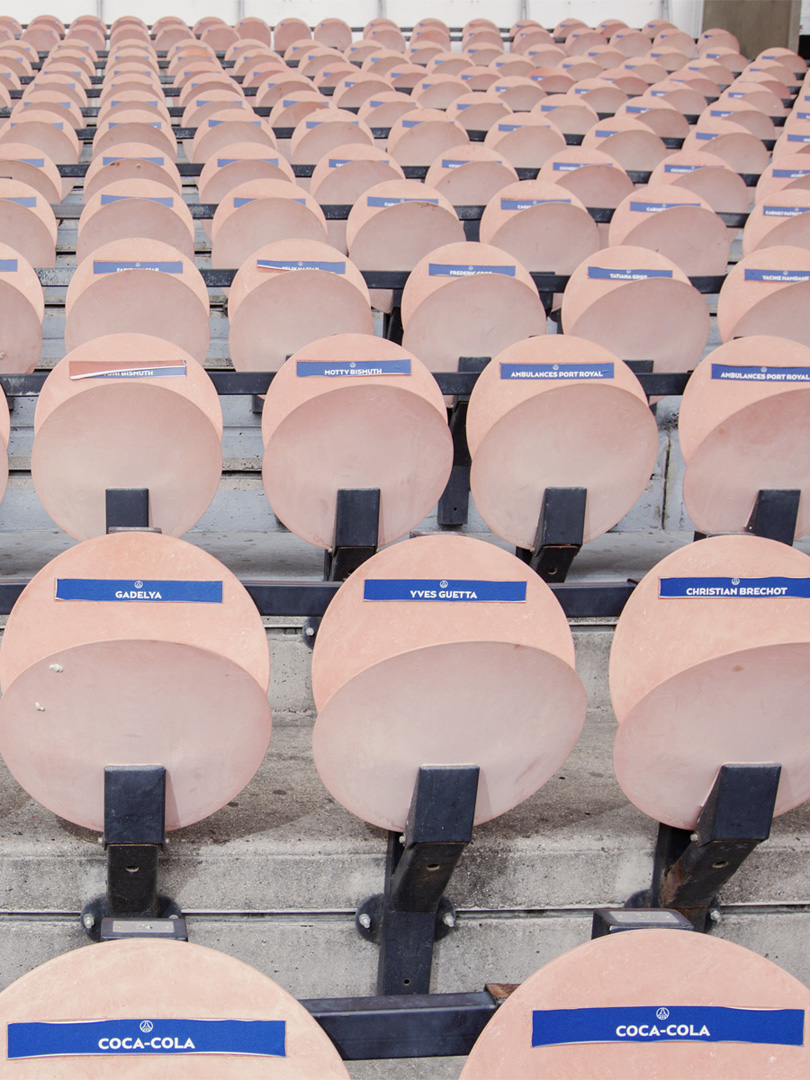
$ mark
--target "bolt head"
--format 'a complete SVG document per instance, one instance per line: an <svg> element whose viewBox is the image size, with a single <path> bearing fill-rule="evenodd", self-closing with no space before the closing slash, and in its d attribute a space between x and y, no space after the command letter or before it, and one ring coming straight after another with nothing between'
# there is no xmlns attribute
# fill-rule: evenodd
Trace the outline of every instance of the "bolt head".
<svg viewBox="0 0 810 1080"><path fill-rule="evenodd" d="M712 923L717 923L721 920L721 916L719 911L715 910L711 910L709 913L709 918Z"/></svg>
<svg viewBox="0 0 810 1080"><path fill-rule="evenodd" d="M366 913L362 913L358 918L359 925L365 929L371 929L371 920L370 916Z"/></svg>
<svg viewBox="0 0 810 1080"><path fill-rule="evenodd" d="M95 919L93 915L89 913L84 914L82 918L82 923L86 930L90 930L95 924Z"/></svg>
<svg viewBox="0 0 810 1080"><path fill-rule="evenodd" d="M454 914L450 912L448 912L443 916L442 921L447 927L452 928L454 927L456 922L456 918Z"/></svg>

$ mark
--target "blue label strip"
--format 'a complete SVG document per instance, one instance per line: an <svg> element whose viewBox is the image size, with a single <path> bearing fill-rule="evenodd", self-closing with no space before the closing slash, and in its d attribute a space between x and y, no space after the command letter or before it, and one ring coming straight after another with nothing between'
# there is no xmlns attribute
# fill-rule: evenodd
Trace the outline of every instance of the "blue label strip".
<svg viewBox="0 0 810 1080"><path fill-rule="evenodd" d="M303 270L319 270L341 275L345 274L346 262L278 260L260 259L256 262L257 268L294 271Z"/></svg>
<svg viewBox="0 0 810 1080"><path fill-rule="evenodd" d="M141 269L171 274L181 274L183 269L181 261L162 262L152 262L130 261L125 262L93 261L94 274L112 274L121 271Z"/></svg>
<svg viewBox="0 0 810 1080"><path fill-rule="evenodd" d="M442 602L502 602L513 603L526 601L526 581L514 581L451 580L445 579L365 579L363 600L372 601Z"/></svg>
<svg viewBox="0 0 810 1080"><path fill-rule="evenodd" d="M126 1019L52 1022L13 1022L8 1024L8 1059L84 1056L180 1054L225 1054L286 1057L286 1022L281 1020Z"/></svg>
<svg viewBox="0 0 810 1080"><path fill-rule="evenodd" d="M18 260L14 259L4 259L0 261L0 272L9 273L18 271Z"/></svg>
<svg viewBox="0 0 810 1080"><path fill-rule="evenodd" d="M112 579L56 578L55 599L66 601L119 602L205 603L222 603L223 591L223 581L185 581L130 579L124 580Z"/></svg>
<svg viewBox="0 0 810 1080"><path fill-rule="evenodd" d="M496 274L514 278L516 273L516 266L472 265L446 264L429 263L429 276L443 276L458 277L473 276L485 274Z"/></svg>
<svg viewBox="0 0 810 1080"><path fill-rule="evenodd" d="M500 203L501 210L523 210L537 205L554 204L572 204L572 198L544 199L513 199L501 198Z"/></svg>
<svg viewBox="0 0 810 1080"><path fill-rule="evenodd" d="M773 168L772 175L776 178L801 178L810 175L810 169L783 169Z"/></svg>
<svg viewBox="0 0 810 1080"><path fill-rule="evenodd" d="M810 382L810 367L733 366L715 363L711 365L711 380L740 381L752 381L778 383L793 382Z"/></svg>
<svg viewBox="0 0 810 1080"><path fill-rule="evenodd" d="M593 266L588 266L588 279L604 280L627 281L644 280L652 278L673 278L673 271L669 270L617 268L612 268Z"/></svg>
<svg viewBox="0 0 810 1080"><path fill-rule="evenodd" d="M155 202L165 206L173 207L173 197L143 196L135 196L119 195L101 194L101 204L105 205L120 201L138 199Z"/></svg>
<svg viewBox="0 0 810 1080"><path fill-rule="evenodd" d="M439 199L426 197L425 198L411 197L393 197L367 196L367 206L372 207L388 207L405 203L427 203L435 205L439 205Z"/></svg>
<svg viewBox="0 0 810 1080"><path fill-rule="evenodd" d="M20 197L3 197L3 201L13 202L22 206L31 208L36 207L37 201L35 196L28 197L22 196Z"/></svg>
<svg viewBox="0 0 810 1080"><path fill-rule="evenodd" d="M500 379L505 380L525 379L530 380L589 380L612 379L614 375L614 363L594 364L578 364L574 363L560 364L518 364L500 363Z"/></svg>
<svg viewBox="0 0 810 1080"><path fill-rule="evenodd" d="M164 165L164 157L160 156L156 157L140 157L136 159L127 157L123 157L119 155L114 155L110 156L102 156L102 165L108 165L120 161L126 161L130 160L145 161L162 166Z"/></svg>
<svg viewBox="0 0 810 1080"><path fill-rule="evenodd" d="M24 158L18 160L36 167L44 168L45 163L44 158Z"/></svg>
<svg viewBox="0 0 810 1080"><path fill-rule="evenodd" d="M665 173L678 174L686 174L707 167L703 165L679 165L665 164L664 169Z"/></svg>
<svg viewBox="0 0 810 1080"><path fill-rule="evenodd" d="M409 358L379 361L353 361L348 364L337 364L329 362L300 360L296 361L296 373L298 377L341 377L366 376L411 375L411 362Z"/></svg>
<svg viewBox="0 0 810 1080"><path fill-rule="evenodd" d="M727 1042L798 1046L804 1046L804 1009L755 1009L714 1006L687 1006L651 1007L616 1007L548 1010L534 1010L532 1016L532 1047L594 1043Z"/></svg>
<svg viewBox="0 0 810 1080"><path fill-rule="evenodd" d="M273 158L255 159L247 158L241 159L229 158L217 158L217 166L221 168L231 164L244 161L259 160L278 166L279 164L279 158Z"/></svg>
<svg viewBox="0 0 810 1080"><path fill-rule="evenodd" d="M169 377L181 377L187 375L185 361L178 365L170 365L154 367L142 366L144 367L103 370L91 372L81 372L73 373L71 360L71 372L69 376L70 380L75 381L87 379L131 379Z"/></svg>
<svg viewBox="0 0 810 1080"><path fill-rule="evenodd" d="M763 215L767 217L795 217L810 211L810 206L800 207L802 206L787 207L781 206L765 205L763 208Z"/></svg>
<svg viewBox="0 0 810 1080"><path fill-rule="evenodd" d="M630 206L631 212L652 213L660 213L666 210L683 207L700 208L700 204L688 202L670 203L660 203L633 201L631 199Z"/></svg>
<svg viewBox="0 0 810 1080"><path fill-rule="evenodd" d="M659 598L810 598L810 578L766 577L748 578L726 577L676 577L659 579Z"/></svg>
<svg viewBox="0 0 810 1080"><path fill-rule="evenodd" d="M810 270L775 270L746 268L744 272L744 281L779 283L792 283L810 280Z"/></svg>

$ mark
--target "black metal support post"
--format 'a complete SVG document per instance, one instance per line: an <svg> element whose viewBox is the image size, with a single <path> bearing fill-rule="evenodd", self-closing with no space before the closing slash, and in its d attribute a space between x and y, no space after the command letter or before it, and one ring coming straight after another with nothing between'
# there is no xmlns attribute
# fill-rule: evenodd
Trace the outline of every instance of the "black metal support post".
<svg viewBox="0 0 810 1080"><path fill-rule="evenodd" d="M149 492L147 488L115 488L106 490L106 529L108 533L113 529L142 528L149 528Z"/></svg>
<svg viewBox="0 0 810 1080"><path fill-rule="evenodd" d="M440 526L455 526L467 524L469 505L471 459L466 434L466 426L469 394L459 396L455 404L449 411L449 425L453 441L453 464L447 486L439 501L437 519ZM459 372L480 374L489 362L491 357L465 357L459 357Z"/></svg>
<svg viewBox="0 0 810 1080"><path fill-rule="evenodd" d="M564 582L574 558L582 546L587 492L585 488L547 488L544 493L533 549L517 549L516 554L531 566L545 582Z"/></svg>
<svg viewBox="0 0 810 1080"><path fill-rule="evenodd" d="M379 488L369 489L340 489L337 493L334 540L331 552L325 552L325 580L342 581L377 551L381 497Z"/></svg>
<svg viewBox="0 0 810 1080"><path fill-rule="evenodd" d="M94 941L130 936L153 936L186 938L185 924L175 903L157 892L158 853L165 840L165 798L166 776L165 767L149 765L106 766L104 776L104 840L107 856L107 892L86 904L82 913L83 928Z"/></svg>
<svg viewBox="0 0 810 1080"><path fill-rule="evenodd" d="M746 528L750 532L758 536L776 540L791 546L794 542L801 491L792 489L763 489L758 492L754 507Z"/></svg>
<svg viewBox="0 0 810 1080"><path fill-rule="evenodd" d="M643 929L670 929L694 931L694 927L690 921L678 911L660 908L601 908L594 910L591 935L592 939L630 930Z"/></svg>
<svg viewBox="0 0 810 1080"><path fill-rule="evenodd" d="M678 910L700 931L710 930L712 905L716 903L717 894L755 847L769 836L782 765L769 764L726 764L721 767L693 833L663 824L659 826L651 890L633 896L627 906L668 908Z"/></svg>
<svg viewBox="0 0 810 1080"><path fill-rule="evenodd" d="M394 832L389 833L384 893L370 898L357 910L356 925L361 936L380 945L377 994L425 994L429 992L434 942L449 933L455 924L455 912L444 893L457 862L471 838L479 775L478 766L422 766L419 770L404 835Z"/></svg>

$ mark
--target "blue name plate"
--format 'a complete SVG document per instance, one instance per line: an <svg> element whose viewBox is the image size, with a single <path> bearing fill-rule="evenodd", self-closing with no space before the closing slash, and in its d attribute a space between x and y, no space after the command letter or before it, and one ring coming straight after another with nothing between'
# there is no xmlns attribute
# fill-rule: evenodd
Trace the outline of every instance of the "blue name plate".
<svg viewBox="0 0 810 1080"><path fill-rule="evenodd" d="M464 165L469 164L470 161L458 159L442 159L441 163L441 167L447 169L454 169Z"/></svg>
<svg viewBox="0 0 810 1080"><path fill-rule="evenodd" d="M787 141L792 142L798 142L803 143L810 142L810 135L788 134L787 137Z"/></svg>
<svg viewBox="0 0 810 1080"><path fill-rule="evenodd" d="M156 1054L229 1054L286 1057L286 1021L253 1020L127 1019L53 1022L18 1022L8 1024L8 1059L51 1057Z"/></svg>
<svg viewBox="0 0 810 1080"><path fill-rule="evenodd" d="M279 158L273 158L255 159L247 158L247 159L217 158L217 166L220 168L235 163L246 161L258 160L278 166L279 164Z"/></svg>
<svg viewBox="0 0 810 1080"><path fill-rule="evenodd" d="M501 210L523 210L538 205L563 203L571 205L573 201L569 198L549 199L511 199L501 198L500 203Z"/></svg>
<svg viewBox="0 0 810 1080"><path fill-rule="evenodd" d="M345 274L346 262L312 261L296 261L260 259L256 262L257 268L289 271L310 270L319 270L341 275Z"/></svg>
<svg viewBox="0 0 810 1080"><path fill-rule="evenodd" d="M810 598L810 578L765 577L753 578L722 577L659 578L659 598L785 598Z"/></svg>
<svg viewBox="0 0 810 1080"><path fill-rule="evenodd" d="M29 164L36 167L43 168L45 164L44 158L25 158L20 160L24 163Z"/></svg>
<svg viewBox="0 0 810 1080"><path fill-rule="evenodd" d="M640 114L650 111L650 107L632 106L628 105L625 110L627 113Z"/></svg>
<svg viewBox="0 0 810 1080"><path fill-rule="evenodd" d="M10 201L25 207L36 207L37 202L36 197L32 196L33 197L3 197L3 201Z"/></svg>
<svg viewBox="0 0 810 1080"><path fill-rule="evenodd" d="M608 165L612 167L613 162L607 163L589 163L585 162L579 163L553 162L552 167L552 171L564 171L562 172L572 171L584 167L597 167L597 165Z"/></svg>
<svg viewBox="0 0 810 1080"><path fill-rule="evenodd" d="M6 273L17 272L18 268L18 260L14 259L4 259L0 261L0 272Z"/></svg>
<svg viewBox="0 0 810 1080"><path fill-rule="evenodd" d="M500 376L501 380L520 379L563 380L575 379L584 380L614 378L614 363L594 364L516 364L500 363Z"/></svg>
<svg viewBox="0 0 810 1080"><path fill-rule="evenodd" d="M464 110L471 107L476 103L461 103L457 104L456 108L460 111Z"/></svg>
<svg viewBox="0 0 810 1080"><path fill-rule="evenodd" d="M409 358L400 359L381 361L355 361L343 365L327 362L300 360L296 362L296 373L298 377L335 377L368 376L411 375L411 362Z"/></svg>
<svg viewBox="0 0 810 1080"><path fill-rule="evenodd" d="M710 115L715 117L724 118L732 115L733 110L710 110Z"/></svg>
<svg viewBox="0 0 810 1080"><path fill-rule="evenodd" d="M131 379L169 377L181 377L186 375L186 365L184 361L177 365L170 365L150 367L146 366L114 369L82 370L81 366L82 362L69 361L69 380L74 381L89 379ZM78 369L74 368L75 363Z"/></svg>
<svg viewBox="0 0 810 1080"><path fill-rule="evenodd" d="M526 601L526 581L497 581L430 579L365 579L363 600L373 601L442 602L504 602L513 603Z"/></svg>
<svg viewBox="0 0 810 1080"><path fill-rule="evenodd" d="M698 140L706 141L715 139L719 137L721 133L705 132L699 131L695 133Z"/></svg>
<svg viewBox="0 0 810 1080"><path fill-rule="evenodd" d="M149 157L133 159L118 155L116 156L103 156L102 161L102 165L107 165L124 160L130 160L145 161L162 166L164 163L164 157Z"/></svg>
<svg viewBox="0 0 810 1080"><path fill-rule="evenodd" d="M131 579L127 580L68 578L56 580L55 599L67 601L195 603L222 603L223 581L184 581Z"/></svg>
<svg viewBox="0 0 810 1080"><path fill-rule="evenodd" d="M788 283L805 281L810 280L810 270L774 270L746 268L744 272L744 280L758 282Z"/></svg>
<svg viewBox="0 0 810 1080"><path fill-rule="evenodd" d="M253 197L235 197L233 203L235 208L239 208L255 201L264 201ZM293 198L285 201L295 202L302 205L306 205L306 198Z"/></svg>
<svg viewBox="0 0 810 1080"><path fill-rule="evenodd" d="M716 1006L687 1006L651 1007L615 1007L549 1010L534 1010L532 1017L532 1047L595 1043L728 1042L799 1046L804 1044L804 1011L799 1009L753 1009Z"/></svg>
<svg viewBox="0 0 810 1080"><path fill-rule="evenodd" d="M644 280L652 278L673 278L672 270L611 268L588 266L588 279L626 281Z"/></svg>
<svg viewBox="0 0 810 1080"><path fill-rule="evenodd" d="M119 195L101 194L101 205L105 205L121 201L130 200L134 198L142 199L144 201L152 201L168 207L173 207L173 197L141 196L133 196Z"/></svg>
<svg viewBox="0 0 810 1080"><path fill-rule="evenodd" d="M618 130L599 129L595 129L595 136L598 138L607 138L618 134Z"/></svg>
<svg viewBox="0 0 810 1080"><path fill-rule="evenodd" d="M810 175L810 169L780 169L774 168L772 175L777 178L799 178Z"/></svg>
<svg viewBox="0 0 810 1080"><path fill-rule="evenodd" d="M448 276L455 277L472 276L486 274L496 274L515 278L516 266L500 266L490 265L482 266L429 263L429 276Z"/></svg>
<svg viewBox="0 0 810 1080"><path fill-rule="evenodd" d="M684 207L701 208L699 203L680 202L678 203L659 203L632 201L631 199L630 206L631 212L654 213L660 213L666 210L675 208Z"/></svg>
<svg viewBox="0 0 810 1080"><path fill-rule="evenodd" d="M183 269L181 261L159 262L152 262L130 261L125 262L93 261L94 274L109 274L127 270L142 269L172 274L181 274Z"/></svg>
<svg viewBox="0 0 810 1080"><path fill-rule="evenodd" d="M777 382L810 382L810 367L777 367L763 366L757 367L733 366L713 363L711 367L711 379L716 380Z"/></svg>
<svg viewBox="0 0 810 1080"><path fill-rule="evenodd" d="M679 165L665 164L664 169L665 173L678 174L686 174L708 166L702 165Z"/></svg>
<svg viewBox="0 0 810 1080"><path fill-rule="evenodd" d="M367 205L370 207L388 207L405 203L427 203L435 205L439 205L439 198L395 197L367 196Z"/></svg>
<svg viewBox="0 0 810 1080"><path fill-rule="evenodd" d="M810 211L810 206L804 207L789 207L764 205L763 209L763 215L767 217L794 217Z"/></svg>

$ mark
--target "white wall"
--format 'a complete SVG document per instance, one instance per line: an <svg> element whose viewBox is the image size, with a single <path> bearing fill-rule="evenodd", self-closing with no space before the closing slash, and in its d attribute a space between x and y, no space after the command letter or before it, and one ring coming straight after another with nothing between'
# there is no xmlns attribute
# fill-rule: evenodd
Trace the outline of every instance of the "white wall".
<svg viewBox="0 0 810 1080"><path fill-rule="evenodd" d="M459 26L473 17L489 17L502 26L508 26L527 15L550 27L568 16L578 17L591 26L609 16L620 18L632 26L642 26L648 19L666 17L694 37L701 32L703 0L271 0L180 0L44 0L41 4L27 0L4 0L2 10L24 22L44 11L55 14L66 22L82 13L100 14L108 23L121 15L134 13L150 23L163 14L177 14L192 25L203 15L215 14L232 23L243 15L258 15L272 24L287 16L298 15L313 25L327 15L338 15L354 26L361 26L384 10L386 15L402 25L411 25L420 18L431 15L442 19L450 25ZM804 25L810 30L810 0L803 0Z"/></svg>

